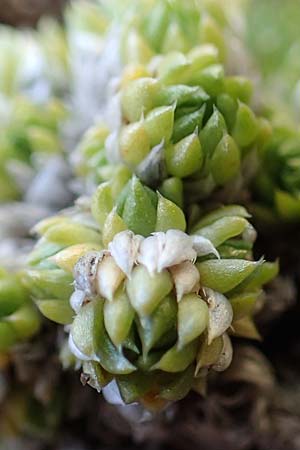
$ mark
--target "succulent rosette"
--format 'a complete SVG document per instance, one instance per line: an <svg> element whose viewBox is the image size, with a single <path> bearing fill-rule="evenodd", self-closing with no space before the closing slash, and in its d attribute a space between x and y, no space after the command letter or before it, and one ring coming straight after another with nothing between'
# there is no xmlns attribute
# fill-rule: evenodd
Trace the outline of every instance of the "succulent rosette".
<svg viewBox="0 0 300 450"><path fill-rule="evenodd" d="M158 408L169 402L183 398L192 388L202 393L208 370L223 371L230 363L232 355L231 335L259 338L253 319L254 310L263 299L262 285L276 275L278 265L252 259L252 247L256 234L248 221L249 215L243 207L235 206L224 207L202 216L188 235L184 213L176 204L144 185L135 177L125 180L123 172L110 183L101 184L91 200L82 198L74 208L41 222L35 229L41 236L30 257L30 265L24 274L23 280L42 313L51 319L68 325L70 349L81 363L85 379L110 401L128 403L138 401L150 408Z"/></svg>
<svg viewBox="0 0 300 450"><path fill-rule="evenodd" d="M227 48L226 31L230 28L228 11L223 8L219 2L213 1L196 2L189 0L185 2L178 0L173 1L161 0L157 1L150 0L127 2L118 1L112 2L114 13L123 17L123 29L122 33L126 39L121 41L121 55L125 63L146 62L155 54L164 54L174 51L186 52L201 42L214 44L218 49L223 60L226 58Z"/></svg>
<svg viewBox="0 0 300 450"><path fill-rule="evenodd" d="M262 119L256 116L249 104L252 92L252 84L248 79L238 76L226 76L216 47L209 44L196 47L186 54L175 52L154 58L149 65L127 66L120 81L120 88L112 102L115 115L115 124L111 129L103 123L92 127L83 138L73 157L78 173L92 186L111 177L117 164L123 164L149 187L157 189L164 195L182 207L208 197L214 192L226 186L233 192L239 189L247 175L252 169L247 162L252 154L260 147Z"/></svg>
<svg viewBox="0 0 300 450"><path fill-rule="evenodd" d="M258 219L279 225L283 223L297 223L300 219L300 167L299 163L300 159L300 136L299 131L291 120L282 120L278 120L275 113L273 128L268 140L259 153L259 167L258 172L255 178L253 191L255 203L253 207L253 212Z"/></svg>
<svg viewBox="0 0 300 450"><path fill-rule="evenodd" d="M300 45L298 27L300 15L300 5L299 0L288 0L284 2L251 0L247 2L243 11L245 27L245 42L254 59L263 80L262 86L264 95L268 94L268 100L272 101L274 98L278 98L287 106L291 107L296 106L297 114L299 113L299 61Z"/></svg>
<svg viewBox="0 0 300 450"><path fill-rule="evenodd" d="M2 105L5 110L2 115L0 146L0 202L20 199L25 193L37 172L44 164L54 158L61 157L63 150L63 146L60 134L61 123L66 117L66 109L60 101L56 99L49 100L49 102L38 104L33 102L28 98L19 96Z"/></svg>

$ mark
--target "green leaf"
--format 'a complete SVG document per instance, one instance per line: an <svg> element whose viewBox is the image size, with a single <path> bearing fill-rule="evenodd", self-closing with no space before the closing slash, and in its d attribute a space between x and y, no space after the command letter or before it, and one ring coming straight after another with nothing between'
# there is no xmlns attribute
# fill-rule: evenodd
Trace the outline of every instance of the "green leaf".
<svg viewBox="0 0 300 450"><path fill-rule="evenodd" d="M45 239L47 240L63 246L66 246L84 243L91 242L101 244L101 237L99 233L92 229L86 226L76 223L68 222L70 223L59 224L55 225L48 230L45 234Z"/></svg>
<svg viewBox="0 0 300 450"><path fill-rule="evenodd" d="M234 294L240 292L245 289L250 292L261 288L262 286L270 281L278 275L279 271L279 264L278 260L273 263L264 261L263 263L258 264L252 274L239 286L233 291Z"/></svg>
<svg viewBox="0 0 300 450"><path fill-rule="evenodd" d="M109 243L113 240L114 236L120 232L124 231L128 228L127 227L125 223L121 217L119 216L114 208L108 215L103 226L102 235L102 239L104 247L107 248Z"/></svg>
<svg viewBox="0 0 300 450"><path fill-rule="evenodd" d="M159 189L159 191L163 196L177 205L181 208L183 207L183 183L181 179L176 177L173 177L166 179L162 184Z"/></svg>
<svg viewBox="0 0 300 450"><path fill-rule="evenodd" d="M208 45L200 45L193 48L188 54L188 58L191 63L191 72L194 73L209 66L219 63L219 56L217 48L213 45L206 44Z"/></svg>
<svg viewBox="0 0 300 450"><path fill-rule="evenodd" d="M165 232L169 229L178 229L185 232L186 226L186 222L185 217L183 212L176 204L165 198L162 195L158 194L157 219L155 229L155 231L161 231Z"/></svg>
<svg viewBox="0 0 300 450"><path fill-rule="evenodd" d="M231 131L234 125L236 118L236 114L238 106L237 101L227 94L223 92L223 94L218 95L216 104L218 109L221 113L225 119L228 130Z"/></svg>
<svg viewBox="0 0 300 450"><path fill-rule="evenodd" d="M226 241L231 238L239 235L243 233L247 226L248 221L242 217L234 216L225 216L206 226L202 228L198 228L193 234L196 234L204 237L208 239L212 242L215 247L219 246Z"/></svg>
<svg viewBox="0 0 300 450"><path fill-rule="evenodd" d="M139 399L149 391L154 383L154 378L148 376L150 375L141 371L138 371L128 375L120 375L117 380L117 382L120 392L122 398L126 404L129 404L139 400Z"/></svg>
<svg viewBox="0 0 300 450"><path fill-rule="evenodd" d="M253 143L258 133L258 122L256 117L252 110L245 104L241 102L238 103L238 108L236 117L236 121L233 130L233 137L237 144L241 147L246 147Z"/></svg>
<svg viewBox="0 0 300 450"><path fill-rule="evenodd" d="M201 130L204 114L206 108L204 104L201 108L188 114L182 116L175 121L174 126L172 137L172 142L176 143L184 138L194 132L197 127Z"/></svg>
<svg viewBox="0 0 300 450"><path fill-rule="evenodd" d="M29 338L38 332L40 328L41 324L41 318L38 312L33 305L28 304L19 309L12 314L7 317L6 321L12 325L15 333L16 333L18 339L22 339Z"/></svg>
<svg viewBox="0 0 300 450"><path fill-rule="evenodd" d="M71 307L69 302L69 298L65 299L52 299L34 300L37 306L42 315L46 317L46 318L55 322L63 325L72 323L74 314L74 312Z"/></svg>
<svg viewBox="0 0 300 450"><path fill-rule="evenodd" d="M235 336L246 338L250 339L261 340L261 337L258 331L252 318L247 316L244 317L232 323L232 330L234 330L230 333Z"/></svg>
<svg viewBox="0 0 300 450"><path fill-rule="evenodd" d="M254 311L255 305L258 298L261 293L260 291L256 292L248 292L239 294L229 298L233 311L233 320L238 320L246 316L252 315Z"/></svg>
<svg viewBox="0 0 300 450"><path fill-rule="evenodd" d="M195 294L190 294L184 296L181 300L178 305L178 348L182 348L189 343L202 334L207 327L209 318L208 315L208 307L206 302L199 296Z"/></svg>
<svg viewBox="0 0 300 450"><path fill-rule="evenodd" d="M133 177L130 183L122 214L122 218L126 224L128 228L136 234L147 236L151 234L155 230L156 220L156 209L153 204L148 191L143 186L137 177Z"/></svg>
<svg viewBox="0 0 300 450"><path fill-rule="evenodd" d="M155 364L152 368L152 370L159 369L168 372L181 372L185 370L192 363L195 358L197 351L199 345L198 340L196 340L181 348L183 349L178 349L177 344L165 353L159 361L159 362Z"/></svg>
<svg viewBox="0 0 300 450"><path fill-rule="evenodd" d="M134 311L131 306L126 293L120 290L114 297L112 301L106 300L104 304L104 321L106 330L109 336L113 343L117 347L124 341L128 335L134 318Z"/></svg>
<svg viewBox="0 0 300 450"><path fill-rule="evenodd" d="M230 135L226 134L223 137L216 147L211 160L211 169L213 177L217 185L223 185L238 175L240 170L240 152L236 144Z"/></svg>
<svg viewBox="0 0 300 450"><path fill-rule="evenodd" d="M144 266L140 265L135 267L132 273L131 278L127 280L126 288L129 299L134 309L136 310L140 317L149 316L164 298L169 294L173 287L172 279L168 271L166 270L151 276L148 271Z"/></svg>
<svg viewBox="0 0 300 450"><path fill-rule="evenodd" d="M197 267L200 273L201 284L218 292L225 293L237 286L253 272L259 263L255 262L237 259L228 259L224 260L210 260L199 263L197 263Z"/></svg>
<svg viewBox="0 0 300 450"><path fill-rule="evenodd" d="M223 90L224 86L224 70L223 66L218 64L214 64L207 67L202 70L190 80L190 83L200 85L210 96L215 97L220 94Z"/></svg>
<svg viewBox="0 0 300 450"><path fill-rule="evenodd" d="M171 138L173 129L174 121L174 106L162 106L154 109L148 113L143 123L148 136L150 140L150 146L152 147L158 144L163 140L167 143Z"/></svg>
<svg viewBox="0 0 300 450"><path fill-rule="evenodd" d="M207 157L211 157L216 147L222 138L227 132L225 121L222 115L214 105L213 113L210 117L207 122L203 128L200 132L199 137L204 153Z"/></svg>
<svg viewBox="0 0 300 450"><path fill-rule="evenodd" d="M103 300L94 299L95 300L83 306L77 316L76 316L72 325L71 333L75 344L81 352L91 358L98 357L101 365L104 369L113 374L127 374L133 372L135 368L123 355L121 351L112 344L105 330L104 321L104 315L103 310L104 304Z"/></svg>
<svg viewBox="0 0 300 450"><path fill-rule="evenodd" d="M138 121L141 117L143 113L145 114L155 107L157 102L157 98L159 93L160 87L160 83L153 78L139 78L128 83L128 85L122 90L121 97L122 111L126 119L130 122L134 122Z"/></svg>
<svg viewBox="0 0 300 450"><path fill-rule="evenodd" d="M287 192L276 189L275 194L275 205L279 215L283 219L289 221L298 221L300 218L300 199Z"/></svg>
<svg viewBox="0 0 300 450"><path fill-rule="evenodd" d="M149 15L147 15L147 19L143 30L146 37L149 42L154 49L158 52L160 51L164 36L167 29L169 25L169 19L170 9L168 3L162 2L157 2L151 10Z"/></svg>
<svg viewBox="0 0 300 450"><path fill-rule="evenodd" d="M170 401L177 401L183 399L187 395L190 390L192 386L194 374L194 366L190 365L183 373L178 374L174 380L164 386L160 391L160 397Z"/></svg>
<svg viewBox="0 0 300 450"><path fill-rule="evenodd" d="M165 152L166 162L168 173L176 177L183 178L188 176L200 170L203 164L203 154L200 142L197 133L193 133L181 140L174 145L170 145L166 147Z"/></svg>
<svg viewBox="0 0 300 450"><path fill-rule="evenodd" d="M163 299L154 311L151 316L142 318L137 322L139 336L141 340L143 349L143 354L144 356L159 342L160 338L166 334L169 331L176 328L177 308L177 304L176 300L174 296L168 295Z"/></svg>
<svg viewBox="0 0 300 450"><path fill-rule="evenodd" d="M26 271L23 277L23 281L28 288L33 297L40 299L49 299L54 298L61 299L65 299L70 297L73 291L73 279L72 275L60 269L46 270L35 270L31 269Z"/></svg>
<svg viewBox="0 0 300 450"><path fill-rule="evenodd" d="M0 278L0 318L11 314L15 311L27 300L27 296L25 292L20 284L16 278L7 274L4 278Z"/></svg>
<svg viewBox="0 0 300 450"><path fill-rule="evenodd" d="M106 182L99 185L96 191L92 197L91 210L92 214L94 218L100 226L102 228L108 215L111 211L114 205L114 201L112 195L111 182ZM82 242L87 242L87 238L86 240Z"/></svg>
<svg viewBox="0 0 300 450"><path fill-rule="evenodd" d="M253 91L253 87L252 83L248 78L240 76L231 76L225 78L225 89L226 93L232 97L241 101L245 103L249 103Z"/></svg>
<svg viewBox="0 0 300 450"><path fill-rule="evenodd" d="M32 251L29 255L28 260L28 264L31 265L35 265L39 263L41 261L54 255L65 247L65 246L50 242L46 241L43 237L37 243L33 250Z"/></svg>
<svg viewBox="0 0 300 450"><path fill-rule="evenodd" d="M134 123L123 127L120 136L120 140L119 144L120 150L120 154L123 161L130 166L135 167L139 164L146 158L150 151L150 141L148 133L145 124L141 121Z"/></svg>
<svg viewBox="0 0 300 450"><path fill-rule="evenodd" d="M160 94L159 99L159 104L166 104L170 105L175 104L177 108L183 106L201 106L205 102L209 100L209 97L205 91L201 87L197 86L190 86L183 84L177 84L173 85L162 87Z"/></svg>
<svg viewBox="0 0 300 450"><path fill-rule="evenodd" d="M227 205L229 206L224 206L213 211L203 216L200 221L199 220L193 229L197 230L203 227L205 227L211 224L215 221L224 217L236 216L246 218L252 217L250 215L244 207L239 205Z"/></svg>

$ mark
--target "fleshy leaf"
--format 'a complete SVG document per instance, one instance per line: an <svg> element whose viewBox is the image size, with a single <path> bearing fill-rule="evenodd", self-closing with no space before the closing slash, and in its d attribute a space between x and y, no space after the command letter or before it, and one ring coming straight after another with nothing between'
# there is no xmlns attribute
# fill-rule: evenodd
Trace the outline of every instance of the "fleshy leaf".
<svg viewBox="0 0 300 450"><path fill-rule="evenodd" d="M208 307L204 300L201 299L201 297L195 294L188 294L183 297L178 306L178 348L182 348L189 343L202 334L208 325L209 321L209 316Z"/></svg>
<svg viewBox="0 0 300 450"><path fill-rule="evenodd" d="M201 284L214 290L221 293L225 293L237 286L253 272L259 263L255 262L237 259L228 259L226 260L210 260L198 263L197 262L197 267L200 273Z"/></svg>
<svg viewBox="0 0 300 450"><path fill-rule="evenodd" d="M134 318L134 312L131 306L127 296L125 292L119 291L114 297L113 301L105 301L104 306L104 321L106 330L109 336L113 343L117 347L124 341L128 335Z"/></svg>
<svg viewBox="0 0 300 450"><path fill-rule="evenodd" d="M165 270L152 276L150 274L146 268L141 265L135 267L132 273L131 279L127 280L126 287L128 296L133 307L136 310L140 317L149 316L155 309L163 299L165 297L169 294L173 286L170 274Z"/></svg>

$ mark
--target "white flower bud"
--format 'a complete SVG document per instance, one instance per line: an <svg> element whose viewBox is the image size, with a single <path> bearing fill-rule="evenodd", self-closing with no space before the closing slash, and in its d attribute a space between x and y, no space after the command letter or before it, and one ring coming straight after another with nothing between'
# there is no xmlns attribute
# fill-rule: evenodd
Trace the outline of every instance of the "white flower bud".
<svg viewBox="0 0 300 450"><path fill-rule="evenodd" d="M103 258L98 264L98 265L95 283L96 282L97 293L101 296L111 301L113 298L113 296L116 291L125 277L125 275L116 263L113 257L106 253Z"/></svg>
<svg viewBox="0 0 300 450"><path fill-rule="evenodd" d="M123 272L130 278L133 267L136 261L140 245L144 238L140 235L136 235L132 232L128 230L119 233L115 235L113 239L110 243L108 248L111 255L114 259L116 263Z"/></svg>
<svg viewBox="0 0 300 450"><path fill-rule="evenodd" d="M138 262L142 264L148 269L149 273L161 272L166 268L179 264L185 261L194 261L197 256L196 252L193 248L193 242L190 236L179 230L168 230L166 233L162 232L153 233L153 235L147 238L142 242L137 259Z"/></svg>
<svg viewBox="0 0 300 450"><path fill-rule="evenodd" d="M158 269L158 264L159 256L162 251L165 241L165 233L160 232L148 237L142 241L137 258L137 262L145 266L150 274L153 275Z"/></svg>
<svg viewBox="0 0 300 450"><path fill-rule="evenodd" d="M233 312L232 307L229 301L223 294L216 292L209 288L205 288L206 300L208 304L209 310L208 337L208 345L217 337L222 335L230 326L232 322L233 316Z"/></svg>
<svg viewBox="0 0 300 450"><path fill-rule="evenodd" d="M196 235L194 235L193 237L192 235L193 243L193 247L195 251L196 251L198 256L202 256L210 254L214 254L219 260L220 256L218 252L210 240L204 237Z"/></svg>
<svg viewBox="0 0 300 450"><path fill-rule="evenodd" d="M199 287L200 276L199 272L193 263L189 261L186 261L178 265L172 266L169 270L172 276L174 283L176 291L177 301L179 302L185 294L196 292L198 291Z"/></svg>
<svg viewBox="0 0 300 450"><path fill-rule="evenodd" d="M158 265L158 270L159 272L166 268L170 267L174 265L179 264L184 261L195 261L197 257L197 253L193 248L193 242L192 238L185 233L179 230L168 230L165 234L165 242L161 252L159 256Z"/></svg>

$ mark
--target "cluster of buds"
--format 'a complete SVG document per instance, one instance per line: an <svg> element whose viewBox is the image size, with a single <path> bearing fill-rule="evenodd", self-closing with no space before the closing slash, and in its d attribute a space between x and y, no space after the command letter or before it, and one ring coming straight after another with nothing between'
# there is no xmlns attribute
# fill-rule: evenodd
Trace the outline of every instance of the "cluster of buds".
<svg viewBox="0 0 300 450"><path fill-rule="evenodd" d="M277 264L252 261L252 246L257 234L247 220L249 216L244 207L234 206L223 207L202 217L188 235L183 213L178 206L144 185L134 176L120 191L114 205L109 206L116 183L100 185L91 202L83 199L75 208L60 215L43 221L34 228L42 236L31 256L31 266L24 275L24 280L42 313L52 320L70 325L69 345L71 350L83 366L84 378L111 400L112 391L118 394L118 401L128 403L139 401L153 408L184 397L191 388L202 392L209 369L222 371L231 363L232 350L229 335L259 338L252 316L263 299L262 285L275 276L278 269Z"/></svg>

